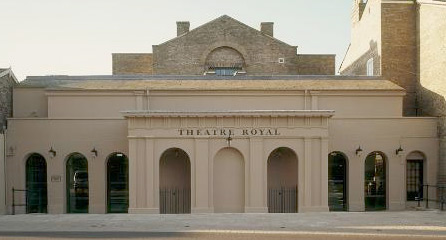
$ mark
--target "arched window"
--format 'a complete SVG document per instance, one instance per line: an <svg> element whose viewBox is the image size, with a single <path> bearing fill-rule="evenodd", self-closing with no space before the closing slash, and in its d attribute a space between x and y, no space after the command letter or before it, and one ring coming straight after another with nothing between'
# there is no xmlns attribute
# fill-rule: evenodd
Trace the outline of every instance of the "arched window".
<svg viewBox="0 0 446 240"><path fill-rule="evenodd" d="M76 153L72 153L68 158L66 165L66 179L67 201L67 213L88 213L89 201L89 192L88 169L88 163L86 158L82 154Z"/></svg>
<svg viewBox="0 0 446 240"><path fill-rule="evenodd" d="M346 211L347 209L347 160L344 154L340 152L331 152L328 157L328 187L329 207L330 211Z"/></svg>
<svg viewBox="0 0 446 240"><path fill-rule="evenodd" d="M371 152L367 157L365 161L365 179L364 183L365 201L365 210L368 211L385 210L387 207L387 198L386 191L387 187L386 182L386 158L384 154L380 152Z"/></svg>
<svg viewBox="0 0 446 240"><path fill-rule="evenodd" d="M205 72L213 72L217 75L222 76L232 76L236 75L238 71L243 71L245 63L244 59L241 53L234 49L230 47L219 47L210 52L206 59L205 66Z"/></svg>
<svg viewBox="0 0 446 240"><path fill-rule="evenodd" d="M27 192L26 207L26 213L47 213L47 165L44 157L39 154L34 153L29 156L26 162L26 188Z"/></svg>
<svg viewBox="0 0 446 240"><path fill-rule="evenodd" d="M418 198L423 199L423 195L424 173L424 167L425 159L424 155L420 152L412 152L407 156L406 169L406 185L407 201L414 201L418 199Z"/></svg>
<svg viewBox="0 0 446 240"><path fill-rule="evenodd" d="M129 205L129 184L128 180L129 176L128 163L128 158L122 153L114 153L109 156L107 163L107 213L127 213Z"/></svg>

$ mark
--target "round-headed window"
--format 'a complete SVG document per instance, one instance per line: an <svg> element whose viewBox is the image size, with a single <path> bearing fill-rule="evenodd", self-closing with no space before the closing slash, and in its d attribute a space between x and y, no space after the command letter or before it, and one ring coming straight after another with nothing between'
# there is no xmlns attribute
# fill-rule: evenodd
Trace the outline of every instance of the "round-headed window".
<svg viewBox="0 0 446 240"><path fill-rule="evenodd" d="M206 59L205 68L205 72L213 71L217 75L224 76L228 76L235 75L238 71L242 71L244 67L245 63L244 59L241 53L234 49L229 47L219 47L210 52Z"/></svg>

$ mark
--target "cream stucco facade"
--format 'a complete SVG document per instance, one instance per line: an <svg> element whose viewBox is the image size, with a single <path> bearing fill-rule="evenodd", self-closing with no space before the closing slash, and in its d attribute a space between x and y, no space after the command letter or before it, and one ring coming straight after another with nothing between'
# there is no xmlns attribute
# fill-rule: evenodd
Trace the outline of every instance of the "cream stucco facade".
<svg viewBox="0 0 446 240"><path fill-rule="evenodd" d="M348 209L354 211L364 211L364 162L368 153L379 151L385 155L387 167L387 208L391 210L406 209L406 156L412 152L421 152L425 157L426 182L435 183L438 154L437 124L435 118L402 118L403 89L388 81L377 79L344 79L332 76L330 80L311 77L294 80L236 80L175 80L132 80L116 88L114 80L83 80L79 83L67 83L54 88L19 87L15 89L15 117L9 120L7 171L8 188L25 189L26 161L30 154L39 153L47 161L48 213L67 213L66 174L67 157L76 152L86 156L88 163L89 200L88 213L107 213L107 161L110 154L120 152L129 157L129 213L160 213L160 160L167 149L178 148L186 153L190 162L191 212L214 212L216 202L228 194L220 189L232 189L234 183L243 184L242 195L234 202L242 206L237 211L248 212L267 212L268 160L274 149L290 148L297 157L297 212L328 211L328 169L327 156L334 151L342 152L347 157ZM220 164L215 168L217 158L232 159L234 155L240 156L239 172ZM222 203L218 211L236 211ZM396 155L395 150L400 146L404 149L404 155ZM355 154L359 145L365 154ZM99 153L96 157L90 153L93 148ZM50 148L56 151L56 155L51 157ZM8 190L8 207L12 197ZM233 140L228 143L229 134Z"/></svg>
<svg viewBox="0 0 446 240"><path fill-rule="evenodd" d="M334 76L334 55L299 55L296 48L273 38L273 23L263 23L260 32L226 15L190 31L188 23L178 22L178 37L154 47L154 54L113 54L114 76L53 76L29 77L14 88L13 117L9 119L6 146L6 205L9 212L22 213L45 212L54 214L67 213L180 213L263 212L280 213L340 211L400 210L413 206L415 198L424 196L420 189L423 184L436 184L439 153L439 141L437 133L437 117L403 117L403 100L407 91L390 81L377 77ZM436 198L435 193L430 192L429 198Z"/></svg>

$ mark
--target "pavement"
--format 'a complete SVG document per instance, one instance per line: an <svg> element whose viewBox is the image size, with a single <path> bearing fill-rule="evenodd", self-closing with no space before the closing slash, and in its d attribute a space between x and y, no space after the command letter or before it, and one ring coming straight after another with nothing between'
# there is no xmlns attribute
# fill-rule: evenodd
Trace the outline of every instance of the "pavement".
<svg viewBox="0 0 446 240"><path fill-rule="evenodd" d="M276 214L196 214L174 215L110 214L74 214L52 215L47 214L7 215L0 216L0 239L72 239L76 238L115 239L123 238L144 239L240 239L308 239L446 239L446 211L407 211L397 212L384 211L380 212L340 212L318 213Z"/></svg>

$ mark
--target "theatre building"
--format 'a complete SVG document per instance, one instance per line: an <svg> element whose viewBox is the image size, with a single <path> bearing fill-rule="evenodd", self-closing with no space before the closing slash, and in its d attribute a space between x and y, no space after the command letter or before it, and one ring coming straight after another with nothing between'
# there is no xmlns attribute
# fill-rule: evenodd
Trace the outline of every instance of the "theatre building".
<svg viewBox="0 0 446 240"><path fill-rule="evenodd" d="M24 207L14 207L15 213L205 213L262 212L281 213L286 212L402 210L414 205L413 199L426 194L419 190L422 183L436 183L439 145L437 134L437 119L428 117L402 117L405 90L392 82L378 77L335 76L335 55L303 55L297 53L297 48L274 38L273 23L262 23L259 31L227 16L223 16L190 31L188 22L177 22L178 36L162 44L153 46L153 53L113 54L113 76L43 76L29 77L14 89L13 117L8 120L6 155L7 205L10 212L13 204L26 203ZM23 193L12 189L27 190L25 198Z"/></svg>

